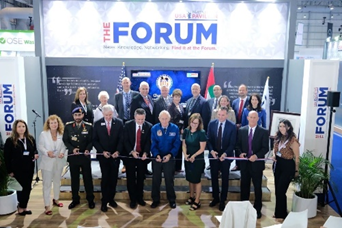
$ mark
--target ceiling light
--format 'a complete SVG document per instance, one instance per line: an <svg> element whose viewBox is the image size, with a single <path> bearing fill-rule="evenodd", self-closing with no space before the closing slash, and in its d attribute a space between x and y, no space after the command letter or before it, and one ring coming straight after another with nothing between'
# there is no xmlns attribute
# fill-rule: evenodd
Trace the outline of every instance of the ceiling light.
<svg viewBox="0 0 342 228"><path fill-rule="evenodd" d="M303 9L299 6L298 9L299 10Z"/></svg>
<svg viewBox="0 0 342 228"><path fill-rule="evenodd" d="M306 15L304 15L303 18L306 18Z"/></svg>

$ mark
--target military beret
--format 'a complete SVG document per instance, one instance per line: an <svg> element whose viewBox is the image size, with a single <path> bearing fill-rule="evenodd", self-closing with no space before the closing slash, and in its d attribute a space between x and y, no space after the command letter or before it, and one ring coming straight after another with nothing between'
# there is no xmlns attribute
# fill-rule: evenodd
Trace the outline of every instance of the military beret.
<svg viewBox="0 0 342 228"><path fill-rule="evenodd" d="M76 107L76 108L72 110L72 114L77 113L82 113L83 114L84 113L84 109L81 107Z"/></svg>

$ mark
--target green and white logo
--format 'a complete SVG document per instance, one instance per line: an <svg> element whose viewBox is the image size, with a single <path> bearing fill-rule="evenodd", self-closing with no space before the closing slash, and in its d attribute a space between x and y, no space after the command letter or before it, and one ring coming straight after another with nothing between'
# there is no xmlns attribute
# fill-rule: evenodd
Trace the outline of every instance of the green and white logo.
<svg viewBox="0 0 342 228"><path fill-rule="evenodd" d="M0 44L5 44L6 42L5 38L1 37L0 40Z"/></svg>

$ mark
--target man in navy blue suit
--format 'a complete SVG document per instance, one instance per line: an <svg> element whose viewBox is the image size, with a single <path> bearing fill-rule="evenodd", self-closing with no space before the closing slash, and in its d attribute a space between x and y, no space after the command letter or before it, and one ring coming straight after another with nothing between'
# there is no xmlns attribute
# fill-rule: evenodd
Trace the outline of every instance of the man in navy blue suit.
<svg viewBox="0 0 342 228"><path fill-rule="evenodd" d="M184 123L184 127L185 129L188 125L188 120L190 116L194 113L199 113L201 116L203 121L204 129L207 130L207 127L209 122L211 118L211 109L208 102L200 93L201 89L199 84L195 83L191 86L191 90L193 97L186 101L186 112L185 110L186 117Z"/></svg>
<svg viewBox="0 0 342 228"><path fill-rule="evenodd" d="M214 158L217 160L210 160L211 172L211 179L213 191L212 192L213 199L208 206L213 207L219 203L219 210L223 211L225 207L225 202L227 198L229 182L229 171L232 160L226 160L225 157L233 157L235 152L233 152L235 145L237 132L235 124L228 120L227 121L228 111L227 107L221 107L218 111L217 115L217 119L211 121L208 126L207 137L208 139L207 144L207 148L209 151L209 158ZM218 173L220 169L222 176L222 188L220 198L219 196L219 192Z"/></svg>

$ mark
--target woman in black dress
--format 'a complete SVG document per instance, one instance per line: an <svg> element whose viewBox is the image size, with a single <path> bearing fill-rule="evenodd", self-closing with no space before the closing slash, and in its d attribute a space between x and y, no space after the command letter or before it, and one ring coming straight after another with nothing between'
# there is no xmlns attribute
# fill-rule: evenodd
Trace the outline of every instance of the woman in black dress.
<svg viewBox="0 0 342 228"><path fill-rule="evenodd" d="M184 120L185 116L184 114L184 110L181 104L180 103L182 95L182 91L179 89L175 89L172 94L172 103L168 108L168 112L170 113L171 117L171 118L170 122L176 124L178 127L180 131L180 136L183 132ZM182 172L182 149L181 146L177 154L175 164L175 171L178 172Z"/></svg>
<svg viewBox="0 0 342 228"><path fill-rule="evenodd" d="M185 161L186 179L189 183L190 193L190 197L186 203L191 205L190 210L196 210L201 207L200 201L200 197L202 189L201 182L201 178L203 170L204 164L204 152L206 145L207 138L204 130L203 129L203 122L201 117L199 113L195 113L190 116L189 121L189 126L184 130L183 135L182 148L184 156Z"/></svg>
<svg viewBox="0 0 342 228"><path fill-rule="evenodd" d="M27 205L30 197L31 189L31 185L33 177L34 171L34 161L38 159L38 154L37 152L35 140L33 136L29 134L26 122L22 120L16 120L13 125L12 130L11 136L6 140L4 147L4 154L7 171L10 176L15 178L22 187L22 191L18 198L19 203L18 208L18 214L24 216L28 214L32 214L31 210L27 210Z"/></svg>
<svg viewBox="0 0 342 228"><path fill-rule="evenodd" d="M84 87L79 87L76 92L74 101L71 106L71 111L75 109L77 107L81 107L83 108L85 113L84 114L83 120L86 122L93 124L94 116L91 102L89 101L88 100L88 93L86 88Z"/></svg>

